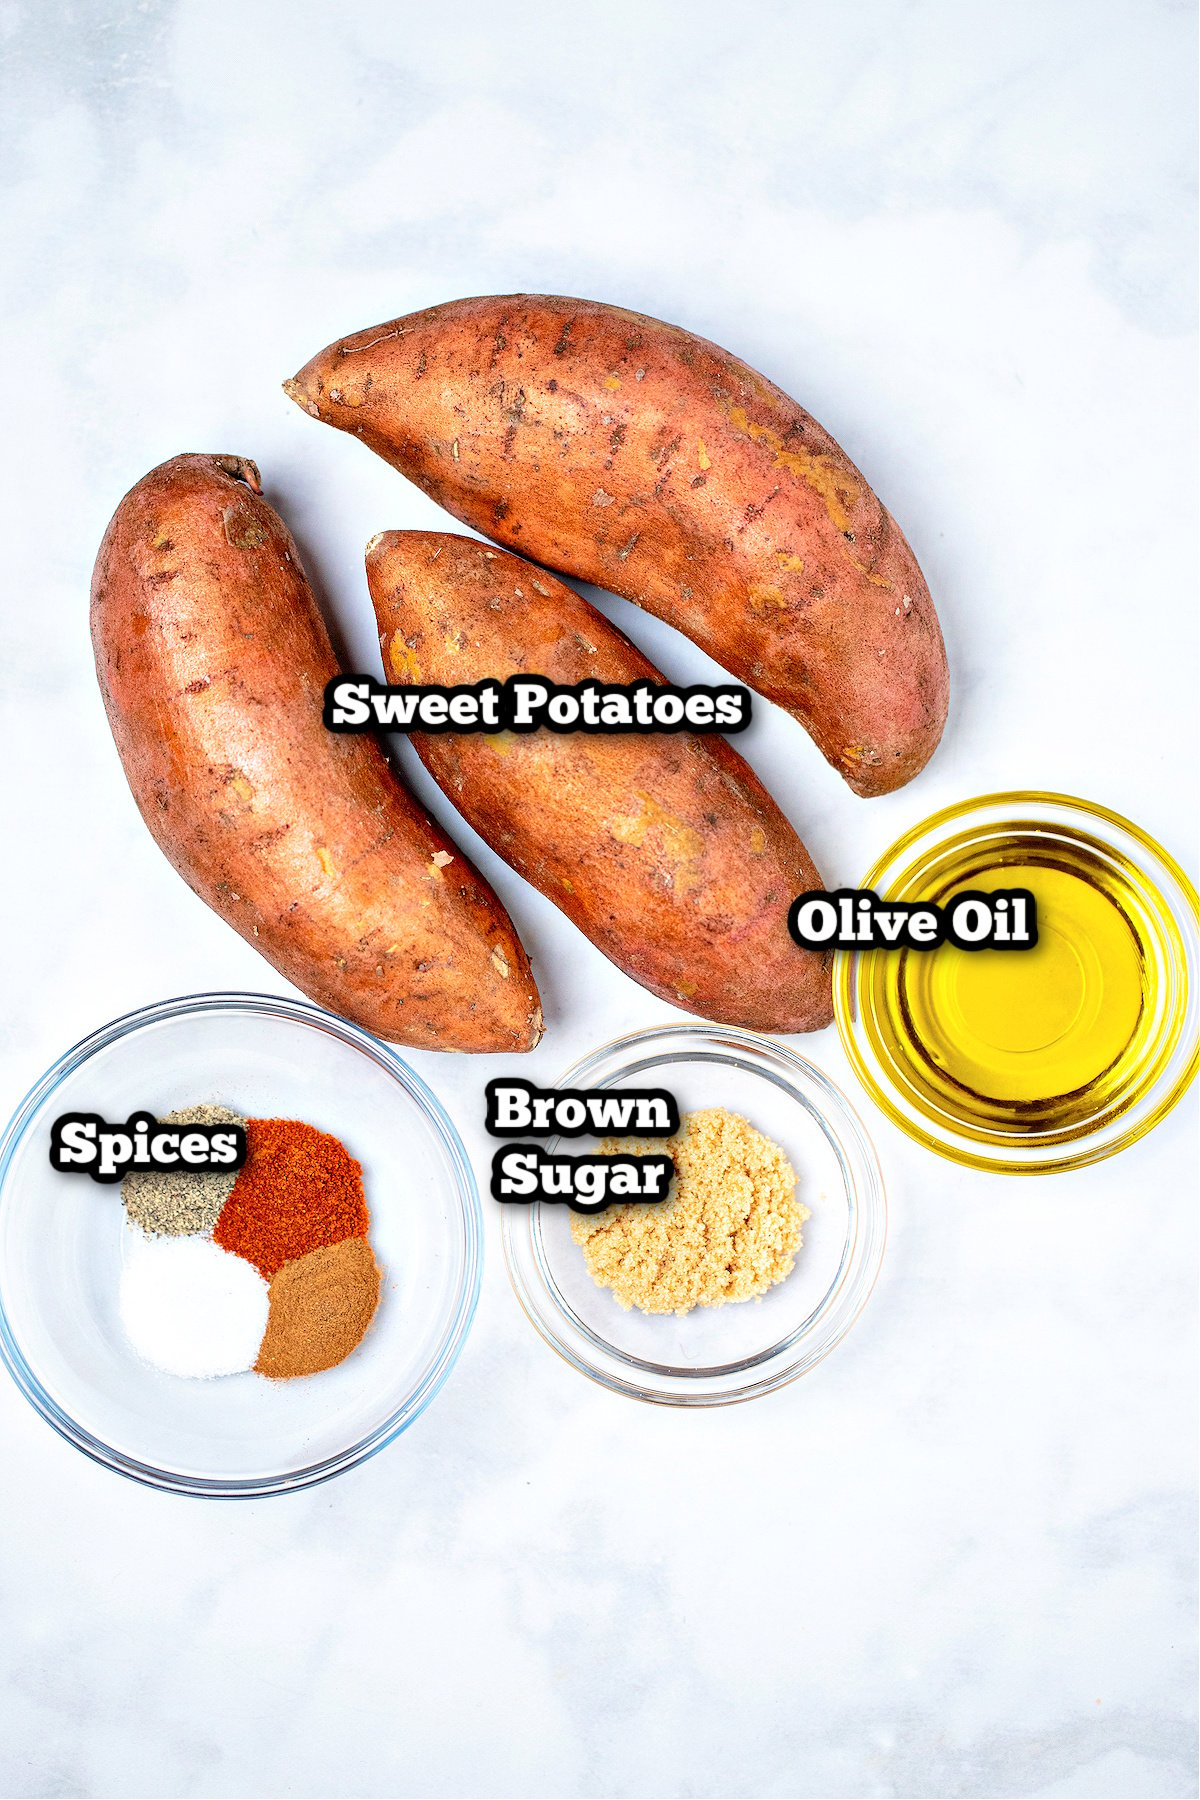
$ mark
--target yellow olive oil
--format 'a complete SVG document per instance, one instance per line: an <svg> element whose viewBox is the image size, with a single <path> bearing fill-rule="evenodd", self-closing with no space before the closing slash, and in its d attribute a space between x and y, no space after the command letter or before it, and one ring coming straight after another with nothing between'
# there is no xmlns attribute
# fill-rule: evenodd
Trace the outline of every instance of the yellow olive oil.
<svg viewBox="0 0 1200 1800"><path fill-rule="evenodd" d="M918 883L888 896L945 905L964 890L1028 887L1037 904L1038 943L1031 950L963 950L947 944L930 951L872 952L860 992L863 1025L882 1066L893 1071L917 1108L933 1119L951 1118L967 1137L1029 1131L1070 1134L1125 1105L1146 1079L1146 1050L1155 1051L1154 979L1161 961L1153 896L1139 870L1088 838L1014 828L953 840L921 871Z"/></svg>

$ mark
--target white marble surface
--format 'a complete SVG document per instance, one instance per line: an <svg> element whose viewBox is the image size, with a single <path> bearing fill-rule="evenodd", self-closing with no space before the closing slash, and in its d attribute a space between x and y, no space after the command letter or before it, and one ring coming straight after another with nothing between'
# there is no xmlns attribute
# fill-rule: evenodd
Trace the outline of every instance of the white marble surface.
<svg viewBox="0 0 1200 1800"><path fill-rule="evenodd" d="M1195 869L1194 9L1165 0L858 0L858 4L409 5L2 0L5 320L4 899L7 928L0 1112L78 1035L139 1003L204 987L283 989L273 972L187 892L141 827L106 730L86 638L86 587L99 534L122 491L178 449L238 450L258 459L358 660L374 657L360 547L377 528L439 523L435 507L353 443L306 420L277 385L329 338L461 293L539 289L608 298L688 325L736 349L795 393L835 432L901 519L939 601L954 671L953 723L935 764L912 788L873 804L853 800L794 723L764 707L746 748L832 878L852 882L899 830L955 797L1021 783L1077 791L1131 814ZM1051 1184L971 1176L923 1154L869 1114L891 1187L892 1239L876 1298L837 1356L798 1385L748 1407L691 1415L637 1406L584 1382L536 1341L509 1292L490 1206L483 1299L464 1357L440 1400L395 1447L341 1481L291 1499L232 1506L186 1503L120 1482L66 1447L1 1383L0 1790L9 1795L1193 1795L1196 1129L1189 1105L1126 1156ZM553 910L474 844L535 954L551 1029L524 1073L549 1077L605 1037L671 1014L616 973ZM494 1062L415 1057L484 1164L479 1091ZM704 678L705 658L661 625L610 601L604 604L677 677ZM845 1069L831 1031L802 1047L839 1078Z"/></svg>

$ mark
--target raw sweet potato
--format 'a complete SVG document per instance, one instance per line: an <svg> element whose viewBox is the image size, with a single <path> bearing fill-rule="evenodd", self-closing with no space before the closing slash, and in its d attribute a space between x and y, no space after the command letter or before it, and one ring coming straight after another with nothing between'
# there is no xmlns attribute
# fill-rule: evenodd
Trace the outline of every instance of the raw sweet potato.
<svg viewBox="0 0 1200 1800"><path fill-rule="evenodd" d="M824 886L796 833L743 759L719 736L659 733L609 736L542 730L531 734L412 734L417 752L446 794L495 850L557 905L619 967L663 999L720 1022L782 1033L820 1028L832 1017L828 958L797 947L788 933L787 912L796 894ZM665 680L629 640L572 589L517 557L461 537L431 532L382 533L368 548L367 568L388 679L451 686L521 674L545 676L558 683Z"/></svg>
<svg viewBox="0 0 1200 1800"><path fill-rule="evenodd" d="M921 770L939 741L947 712L948 676L940 629L924 579L898 527L838 445L797 403L739 359L686 331L613 306L556 297L519 295L454 301L347 337L318 354L285 388L310 414L354 434L470 526L554 569L600 585L648 609L688 634L732 674L793 713L856 792L870 796L897 788Z"/></svg>
<svg viewBox="0 0 1200 1800"><path fill-rule="evenodd" d="M188 884L283 974L315 1000L387 1039L424 1048L500 1051L528 1050L540 1037L541 1009L527 958L503 907L479 874L402 787L374 738L330 735L322 724L323 687L339 671L328 635L287 528L263 498L256 465L236 456L180 455L152 471L123 499L104 537L93 578L91 618L98 675L111 727L134 796L153 837Z"/></svg>

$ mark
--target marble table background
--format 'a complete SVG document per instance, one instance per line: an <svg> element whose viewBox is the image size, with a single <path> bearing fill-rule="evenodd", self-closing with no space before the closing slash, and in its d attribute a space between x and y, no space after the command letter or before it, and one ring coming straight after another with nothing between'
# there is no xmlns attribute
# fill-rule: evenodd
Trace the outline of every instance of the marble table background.
<svg viewBox="0 0 1200 1800"><path fill-rule="evenodd" d="M167 995L218 987L289 990L177 880L140 825L105 727L86 638L86 593L94 549L118 496L152 464L181 449L240 450L257 458L358 663L376 666L360 548L377 528L439 525L437 509L380 463L292 407L278 382L342 332L455 295L529 288L602 297L683 323L739 350L829 425L902 521L939 601L956 683L946 744L916 786L871 804L852 799L797 726L765 705L744 747L834 881L852 883L898 832L950 800L1012 784L1074 790L1130 814L1196 868L1195 9L1166 0L944 0L575 5L1 0L4 470L2 1113L64 1046L111 1016ZM437 1404L388 1452L332 1485L288 1499L221 1507L140 1491L75 1455L1 1382L0 1791L9 1795L1194 1795L1196 1119L1189 1104L1129 1154L1053 1183L965 1174L911 1147L861 1100L890 1180L892 1239L876 1298L837 1356L794 1386L748 1407L691 1414L641 1407L584 1382L535 1339L508 1289L491 1202L482 1306L461 1362ZM618 973L454 821L520 922L547 996L549 1035L521 1073L547 1079L608 1036L674 1015ZM414 1056L485 1167L480 1087L501 1061ZM714 678L701 653L632 607L602 603L678 680ZM838 1079L851 1080L831 1031L801 1045ZM405 753L416 786L442 818L450 811Z"/></svg>

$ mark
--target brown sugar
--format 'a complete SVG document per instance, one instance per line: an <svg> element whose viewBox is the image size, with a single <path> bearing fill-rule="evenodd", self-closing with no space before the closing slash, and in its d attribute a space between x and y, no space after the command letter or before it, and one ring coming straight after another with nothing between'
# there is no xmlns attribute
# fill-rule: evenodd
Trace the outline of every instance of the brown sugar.
<svg viewBox="0 0 1200 1800"><path fill-rule="evenodd" d="M657 1203L624 1202L594 1214L572 1214L571 1236L581 1246L588 1271L599 1286L611 1288L620 1306L653 1314L684 1314L698 1306L716 1306L760 1296L791 1273L809 1209L795 1199L796 1175L782 1149L744 1119L720 1107L687 1114L679 1134L666 1144L608 1140L603 1152L667 1150L675 1160L676 1178L668 1199Z"/></svg>
<svg viewBox="0 0 1200 1800"><path fill-rule="evenodd" d="M277 1380L315 1374L341 1362L361 1343L378 1307L381 1276L368 1240L354 1236L284 1263L270 1282L268 1322L255 1366L257 1372Z"/></svg>

